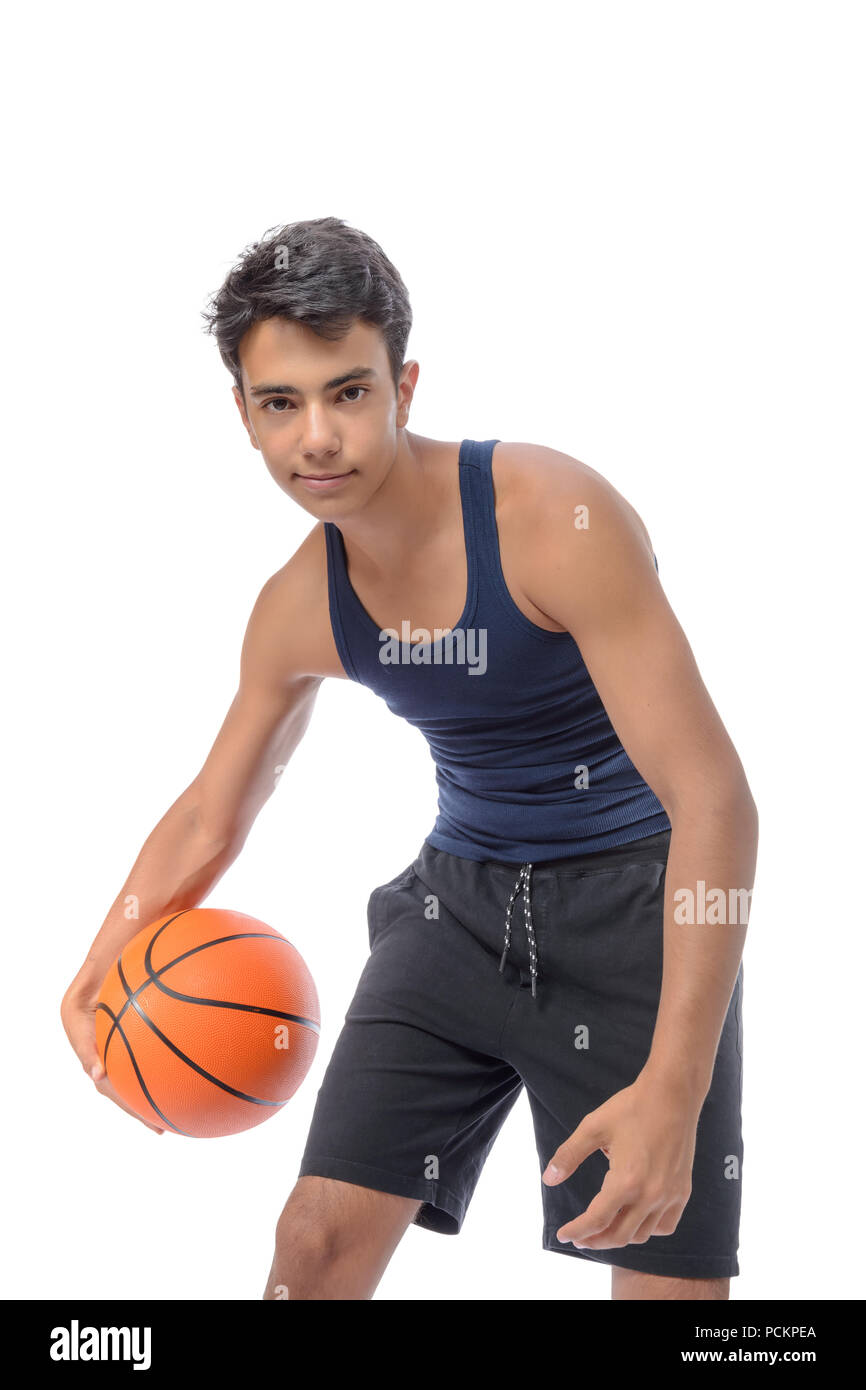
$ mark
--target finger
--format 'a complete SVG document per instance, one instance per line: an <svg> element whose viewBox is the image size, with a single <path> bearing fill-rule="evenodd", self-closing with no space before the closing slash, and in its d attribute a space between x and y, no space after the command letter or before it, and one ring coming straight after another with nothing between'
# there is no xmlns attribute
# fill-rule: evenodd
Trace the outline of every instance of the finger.
<svg viewBox="0 0 866 1390"><path fill-rule="evenodd" d="M631 1238L631 1243L645 1243L656 1231L661 1222L664 1213L652 1212L647 1218Z"/></svg>
<svg viewBox="0 0 866 1390"><path fill-rule="evenodd" d="M106 1092L102 1092L111 1100L129 1115L137 1120L155 1133L160 1134L164 1133L164 1127L160 1126L149 1121L122 1100L113 1090Z"/></svg>
<svg viewBox="0 0 866 1390"><path fill-rule="evenodd" d="M622 1207L606 1228L582 1238L567 1237L582 1248L599 1249L622 1246L633 1243L643 1243L653 1234L671 1234L675 1230L684 1207L684 1203L674 1203L666 1206L658 1202L654 1203L638 1196ZM589 1215L591 1206L584 1215Z"/></svg>
<svg viewBox="0 0 866 1390"><path fill-rule="evenodd" d="M598 1193L584 1213L557 1231L557 1239L577 1242L583 1244L587 1238L605 1231L623 1207L631 1205L637 1196L624 1181L609 1170ZM644 1210L641 1220L647 1214Z"/></svg>
<svg viewBox="0 0 866 1390"><path fill-rule="evenodd" d="M100 1061L96 1045L93 1027L87 1022L81 1022L77 1024L64 1025L70 1043L84 1070L90 1074L94 1065Z"/></svg>
<svg viewBox="0 0 866 1390"><path fill-rule="evenodd" d="M685 1207L684 1202L677 1202L665 1209L658 1218L654 1233L661 1236L673 1234L677 1228Z"/></svg>
<svg viewBox="0 0 866 1390"><path fill-rule="evenodd" d="M633 1242L641 1228L649 1224L654 1225L658 1218L658 1213L652 1214L650 1218L646 1218L644 1209L631 1205L622 1208L606 1229L574 1243L585 1249L602 1249L622 1247Z"/></svg>
<svg viewBox="0 0 866 1390"><path fill-rule="evenodd" d="M542 1181L548 1186L558 1184L568 1177L593 1153L601 1147L601 1141L605 1137L596 1126L586 1123L590 1117L586 1117L572 1134L556 1150L551 1156L542 1176Z"/></svg>
<svg viewBox="0 0 866 1390"><path fill-rule="evenodd" d="M87 1069L91 1079L95 1082L108 1081L107 1071L102 1058L99 1054L94 1044L92 1049L87 1055Z"/></svg>
<svg viewBox="0 0 866 1390"><path fill-rule="evenodd" d="M619 1218L607 1230L589 1238L586 1243L589 1248L605 1248L635 1243L644 1243L654 1234L672 1234L678 1223L679 1203L665 1208L653 1210L632 1230L623 1219L628 1212L635 1212L635 1207L625 1209Z"/></svg>
<svg viewBox="0 0 866 1390"><path fill-rule="evenodd" d="M95 1083L98 1091L112 1101L128 1114L139 1121L157 1134L164 1134L164 1128L151 1123L126 1104L117 1094L107 1077Z"/></svg>

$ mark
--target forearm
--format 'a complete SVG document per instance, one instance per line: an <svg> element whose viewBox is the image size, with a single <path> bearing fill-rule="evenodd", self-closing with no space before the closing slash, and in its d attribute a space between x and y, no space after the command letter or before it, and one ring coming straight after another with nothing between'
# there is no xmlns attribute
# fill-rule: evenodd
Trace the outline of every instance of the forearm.
<svg viewBox="0 0 866 1390"><path fill-rule="evenodd" d="M711 807L696 805L670 813L672 829L665 881L662 988L650 1054L642 1074L681 1090L686 1098L701 1106L711 1083L718 1044L742 956L757 859L758 825L754 805L746 788Z"/></svg>
<svg viewBox="0 0 866 1390"><path fill-rule="evenodd" d="M229 866L238 850L228 842L208 834L200 824L195 805L182 796L158 823L145 842L131 871L89 949L85 960L70 987L70 991L88 991L100 986L108 970L123 948L142 927L159 918L198 905Z"/></svg>

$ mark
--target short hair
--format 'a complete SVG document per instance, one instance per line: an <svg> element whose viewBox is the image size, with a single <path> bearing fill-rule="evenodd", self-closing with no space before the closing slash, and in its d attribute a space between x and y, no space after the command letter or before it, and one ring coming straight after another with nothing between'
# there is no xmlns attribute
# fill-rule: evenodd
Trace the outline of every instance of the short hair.
<svg viewBox="0 0 866 1390"><path fill-rule="evenodd" d="M250 325L275 316L304 323L324 339L337 340L347 334L356 318L378 327L384 339L396 392L413 318L407 290L394 265L373 238L333 216L296 222L266 231L262 239L249 245L204 309L205 331L214 335L222 358L243 397L238 346Z"/></svg>

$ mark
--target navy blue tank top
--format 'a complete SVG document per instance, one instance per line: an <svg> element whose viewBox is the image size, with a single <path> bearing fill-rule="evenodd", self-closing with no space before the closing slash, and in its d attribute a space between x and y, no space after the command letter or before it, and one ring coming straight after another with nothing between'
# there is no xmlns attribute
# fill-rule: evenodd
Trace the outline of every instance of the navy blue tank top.
<svg viewBox="0 0 866 1390"><path fill-rule="evenodd" d="M622 748L571 633L546 631L526 617L511 598L501 567L491 462L495 440L462 440L459 456L459 477L468 578L464 609L452 630L381 629L365 609L349 581L344 540L337 524L325 522L330 616L335 643L347 676L383 697L390 710L420 730L427 739L436 768L439 812L427 842L462 858L520 863L563 858L619 846L670 828L669 816Z"/></svg>

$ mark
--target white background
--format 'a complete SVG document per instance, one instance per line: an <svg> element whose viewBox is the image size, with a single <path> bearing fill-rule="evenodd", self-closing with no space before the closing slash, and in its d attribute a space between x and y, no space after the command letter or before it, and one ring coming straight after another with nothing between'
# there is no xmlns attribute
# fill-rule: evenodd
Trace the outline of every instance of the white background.
<svg viewBox="0 0 866 1390"><path fill-rule="evenodd" d="M422 737L356 684L325 681L307 734L238 859L206 903L245 911L281 929L305 956L318 985L325 1024L313 1068L293 1102L266 1124L242 1136L206 1142L154 1136L96 1094L64 1038L58 1003L151 828L199 769L235 690L241 638L257 591L314 524L279 491L245 437L216 347L199 314L239 254L270 226L334 214L378 239L408 284L415 318L407 354L422 364L409 427L425 436L533 441L565 450L602 472L637 506L652 535L662 581L743 762L762 817L758 875L745 960L745 1151L740 1267L731 1298L862 1297L862 692L860 688L863 423L863 7L847 3L657 3L395 5L50 5L13 17L5 65L3 274L5 714L3 1291L6 1297L260 1298L270 1264L274 1223L293 1184L319 1084L367 952L367 895L413 860L435 817L434 767ZM410 1227L379 1286L377 1299L607 1299L608 1270L541 1250L540 1182L525 1094L494 1146L459 1238Z"/></svg>

